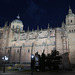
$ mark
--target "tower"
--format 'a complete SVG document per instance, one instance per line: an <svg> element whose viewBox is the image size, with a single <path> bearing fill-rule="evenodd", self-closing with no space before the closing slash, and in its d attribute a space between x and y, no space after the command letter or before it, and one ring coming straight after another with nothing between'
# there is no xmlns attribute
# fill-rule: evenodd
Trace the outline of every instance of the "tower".
<svg viewBox="0 0 75 75"><path fill-rule="evenodd" d="M68 15L66 17L66 25L74 25L75 23L75 17L74 13L73 13L71 8L69 7Z"/></svg>
<svg viewBox="0 0 75 75"><path fill-rule="evenodd" d="M75 62L74 58L75 60L75 15L72 11L70 7L69 8L68 15L66 17L66 25L65 25L68 37L68 39L69 45L68 43L69 47L70 48L68 48L70 52L69 54L70 56L70 60L73 65Z"/></svg>

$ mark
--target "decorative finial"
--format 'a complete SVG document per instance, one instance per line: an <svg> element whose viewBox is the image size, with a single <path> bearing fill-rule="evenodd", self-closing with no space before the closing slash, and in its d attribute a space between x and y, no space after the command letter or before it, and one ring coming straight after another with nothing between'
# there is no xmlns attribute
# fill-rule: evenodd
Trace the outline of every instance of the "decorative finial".
<svg viewBox="0 0 75 75"><path fill-rule="evenodd" d="M49 22L48 24L48 30L49 28Z"/></svg>
<svg viewBox="0 0 75 75"><path fill-rule="evenodd" d="M20 19L20 17L18 13L17 19Z"/></svg>
<svg viewBox="0 0 75 75"><path fill-rule="evenodd" d="M65 26L65 23L63 21L62 23L62 28L66 27Z"/></svg>
<svg viewBox="0 0 75 75"><path fill-rule="evenodd" d="M5 22L5 28L8 24L8 21Z"/></svg>
<svg viewBox="0 0 75 75"><path fill-rule="evenodd" d="M37 26L37 31L39 31L39 26Z"/></svg>
<svg viewBox="0 0 75 75"><path fill-rule="evenodd" d="M69 6L69 14L73 13L72 12L70 5Z"/></svg>
<svg viewBox="0 0 75 75"><path fill-rule="evenodd" d="M29 32L29 25L27 31Z"/></svg>

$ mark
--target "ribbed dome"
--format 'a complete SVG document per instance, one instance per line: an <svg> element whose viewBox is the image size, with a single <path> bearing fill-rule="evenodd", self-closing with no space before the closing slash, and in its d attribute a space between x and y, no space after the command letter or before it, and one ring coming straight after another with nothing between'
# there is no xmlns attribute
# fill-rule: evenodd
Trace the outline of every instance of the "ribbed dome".
<svg viewBox="0 0 75 75"><path fill-rule="evenodd" d="M16 19L12 21L12 23L16 23L23 24L23 22L21 20L17 19Z"/></svg>
<svg viewBox="0 0 75 75"><path fill-rule="evenodd" d="M18 13L17 19L13 20L12 23L16 23L23 24L23 23L20 19L20 17Z"/></svg>
<svg viewBox="0 0 75 75"><path fill-rule="evenodd" d="M12 30L16 29L20 29L22 32L23 28L23 23L20 19L20 16L18 14L17 19L13 20L11 23L11 29L14 29Z"/></svg>

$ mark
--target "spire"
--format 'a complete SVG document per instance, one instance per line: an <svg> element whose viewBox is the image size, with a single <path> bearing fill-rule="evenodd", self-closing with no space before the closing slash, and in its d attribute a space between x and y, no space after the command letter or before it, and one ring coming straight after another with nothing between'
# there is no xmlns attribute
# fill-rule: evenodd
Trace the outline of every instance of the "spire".
<svg viewBox="0 0 75 75"><path fill-rule="evenodd" d="M20 17L18 13L17 19L20 19Z"/></svg>
<svg viewBox="0 0 75 75"><path fill-rule="evenodd" d="M69 8L69 14L73 13L72 12L70 5Z"/></svg>
<svg viewBox="0 0 75 75"><path fill-rule="evenodd" d="M37 26L37 31L39 31L39 26Z"/></svg>
<svg viewBox="0 0 75 75"><path fill-rule="evenodd" d="M8 23L8 21L5 22L5 27L7 27Z"/></svg>
<svg viewBox="0 0 75 75"><path fill-rule="evenodd" d="M63 21L62 23L62 28L66 27L65 26L65 23Z"/></svg>
<svg viewBox="0 0 75 75"><path fill-rule="evenodd" d="M27 31L28 33L29 31L29 25Z"/></svg>
<svg viewBox="0 0 75 75"><path fill-rule="evenodd" d="M50 24L48 22L48 29L50 29L49 26Z"/></svg>

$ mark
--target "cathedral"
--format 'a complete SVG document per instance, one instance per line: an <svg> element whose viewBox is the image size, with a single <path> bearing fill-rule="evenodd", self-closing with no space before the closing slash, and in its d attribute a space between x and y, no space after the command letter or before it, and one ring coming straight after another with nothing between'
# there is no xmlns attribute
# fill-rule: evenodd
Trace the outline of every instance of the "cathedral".
<svg viewBox="0 0 75 75"><path fill-rule="evenodd" d="M29 28L29 26L27 30L28 31L23 30L24 24L23 26L23 22L20 20L20 16L18 14L17 19L14 20L8 25L7 21L4 26L5 27L0 28L0 61L1 61L3 56L7 56L9 58L8 62L9 60L9 63L14 63L12 64L19 63L24 64L31 63L31 54L35 54L37 52L41 55L44 50L44 52L46 55L52 52L51 51L51 50L55 50L56 48L57 52L58 50L61 56L62 54L63 60L62 58L63 62L64 65L68 64L72 63L70 64L75 64L75 15L72 11L70 7L69 6L68 14L67 14L65 19L65 23L63 22L61 26L62 27L50 28L48 23L48 28L46 29L42 29L40 30L38 26L37 29L38 30L34 30L30 31ZM68 55L64 55L66 54L68 53Z"/></svg>

